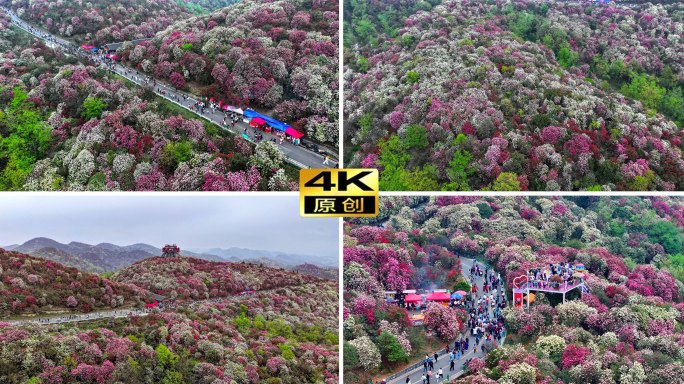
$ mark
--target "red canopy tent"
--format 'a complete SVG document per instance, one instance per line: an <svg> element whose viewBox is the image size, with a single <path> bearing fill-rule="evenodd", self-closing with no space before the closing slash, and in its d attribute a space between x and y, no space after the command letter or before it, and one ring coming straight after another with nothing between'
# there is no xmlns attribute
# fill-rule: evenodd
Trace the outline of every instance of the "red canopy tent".
<svg viewBox="0 0 684 384"><path fill-rule="evenodd" d="M255 127L257 127L265 125L267 123L261 118L257 117L250 120L250 126Z"/></svg>
<svg viewBox="0 0 684 384"><path fill-rule="evenodd" d="M95 46L89 45L82 45L81 48L86 50L90 50L94 48L95 48Z"/></svg>
<svg viewBox="0 0 684 384"><path fill-rule="evenodd" d="M450 301L450 296L448 293L444 292L433 292L427 296L427 300L430 301Z"/></svg>
<svg viewBox="0 0 684 384"><path fill-rule="evenodd" d="M413 294L406 294L404 298L404 302L407 303L418 303L422 302L422 297L421 295Z"/></svg>
<svg viewBox="0 0 684 384"><path fill-rule="evenodd" d="M158 301L154 301L156 302L150 304L146 304L147 309L148 308L151 308L159 306L159 302Z"/></svg>
<svg viewBox="0 0 684 384"><path fill-rule="evenodd" d="M287 127L285 131L286 134L295 138L298 139L302 138L305 135L291 127Z"/></svg>

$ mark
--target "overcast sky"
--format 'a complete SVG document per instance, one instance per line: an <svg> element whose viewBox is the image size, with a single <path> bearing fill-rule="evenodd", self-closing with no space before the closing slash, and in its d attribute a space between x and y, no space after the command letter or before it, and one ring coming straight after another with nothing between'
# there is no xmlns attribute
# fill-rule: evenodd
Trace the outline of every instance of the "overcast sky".
<svg viewBox="0 0 684 384"><path fill-rule="evenodd" d="M300 254L334 256L338 255L338 219L301 218L299 214L299 196L172 196L147 196L47 195L33 196L10 194L0 194L0 246L22 243L36 237L47 237L63 243L77 241L92 244L105 242L121 245L144 243L159 247L167 243L176 243L183 249L217 247L221 248L238 247Z"/></svg>

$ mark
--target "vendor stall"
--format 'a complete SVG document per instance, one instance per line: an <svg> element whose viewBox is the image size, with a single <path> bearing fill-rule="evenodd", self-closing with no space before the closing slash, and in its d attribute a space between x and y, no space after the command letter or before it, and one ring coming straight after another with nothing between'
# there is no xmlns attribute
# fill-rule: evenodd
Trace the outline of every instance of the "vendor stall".
<svg viewBox="0 0 684 384"><path fill-rule="evenodd" d="M242 115L244 114L244 112L241 108L229 105L225 105L224 107L223 105L224 110Z"/></svg>
<svg viewBox="0 0 684 384"><path fill-rule="evenodd" d="M451 297L449 293L445 292L433 292L427 296L426 300L429 301L433 302L437 302L445 306L448 306L451 299Z"/></svg>
<svg viewBox="0 0 684 384"><path fill-rule="evenodd" d="M305 135L291 127L287 127L285 130L285 134L291 136L293 139L293 143L296 145L300 144L301 138Z"/></svg>
<svg viewBox="0 0 684 384"><path fill-rule="evenodd" d="M251 119L249 125L254 128L257 128L262 130L266 130L267 126L265 121L261 118L257 117ZM270 130L271 129L267 130L270 131Z"/></svg>

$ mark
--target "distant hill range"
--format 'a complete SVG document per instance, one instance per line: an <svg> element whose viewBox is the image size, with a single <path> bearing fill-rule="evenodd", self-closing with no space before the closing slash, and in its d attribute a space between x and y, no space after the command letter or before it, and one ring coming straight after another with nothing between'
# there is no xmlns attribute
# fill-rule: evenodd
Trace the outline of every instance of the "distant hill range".
<svg viewBox="0 0 684 384"><path fill-rule="evenodd" d="M319 266L329 267L333 267L337 268L339 262L337 256L317 256L297 254L293 254L270 251L232 247L227 249L220 248L200 249L192 249L196 252L219 256L225 260L234 261L243 261L259 259L269 259L275 261L280 266L291 266L312 263Z"/></svg>
<svg viewBox="0 0 684 384"><path fill-rule="evenodd" d="M30 240L20 245L16 244L2 247L1 248L59 262L64 265L74 267L87 272L100 273L115 271L125 268L141 260L161 255L161 248L142 243L124 246L107 243L102 243L94 245L77 242L71 242L66 244L44 237L39 237ZM212 248L202 252L195 252L181 248L181 255L213 261L247 262L270 267L279 267L333 280L337 280L337 258L321 257L239 248L232 247L228 249Z"/></svg>

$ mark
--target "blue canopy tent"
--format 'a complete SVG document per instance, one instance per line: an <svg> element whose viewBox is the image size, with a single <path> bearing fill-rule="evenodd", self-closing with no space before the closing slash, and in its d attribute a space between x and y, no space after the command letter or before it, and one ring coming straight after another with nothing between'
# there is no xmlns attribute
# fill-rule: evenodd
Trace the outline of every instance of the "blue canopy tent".
<svg viewBox="0 0 684 384"><path fill-rule="evenodd" d="M249 109L244 109L244 116L251 119L258 117L264 120L267 124L273 128L278 130L283 131L290 127L288 124L284 123L265 115L259 113L253 110Z"/></svg>

